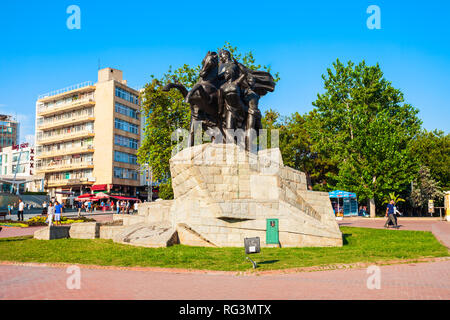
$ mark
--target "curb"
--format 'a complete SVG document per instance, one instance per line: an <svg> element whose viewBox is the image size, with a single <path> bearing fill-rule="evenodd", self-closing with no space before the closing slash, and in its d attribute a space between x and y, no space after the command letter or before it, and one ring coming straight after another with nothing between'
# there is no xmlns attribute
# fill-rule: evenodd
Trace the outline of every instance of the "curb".
<svg viewBox="0 0 450 320"><path fill-rule="evenodd" d="M178 274L199 274L222 275L249 276L264 276L288 274L307 272L330 271L335 270L358 269L364 269L372 265L382 266L408 264L435 262L450 261L450 257L437 257L435 258L424 258L400 260L395 260L368 262L363 262L347 264L340 264L306 267L275 270L255 271L222 271L210 270L171 268L153 267L132 267L110 266L91 265L62 263L44 263L26 262L4 261L0 261L0 266L17 266L34 267L65 268L75 265L83 269L104 270L127 271L154 272Z"/></svg>

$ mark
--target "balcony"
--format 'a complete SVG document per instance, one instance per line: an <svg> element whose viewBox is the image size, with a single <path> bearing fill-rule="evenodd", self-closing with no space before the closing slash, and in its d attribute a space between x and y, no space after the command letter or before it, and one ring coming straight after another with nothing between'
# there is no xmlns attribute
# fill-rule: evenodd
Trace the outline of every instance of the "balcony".
<svg viewBox="0 0 450 320"><path fill-rule="evenodd" d="M73 101L69 103L51 107L51 108L47 107L47 108L42 106L38 108L37 112L37 116L42 117L46 117L57 114L63 113L69 110L75 110L86 107L87 106L93 106L95 105L95 101L92 97L88 99L81 99L73 100Z"/></svg>
<svg viewBox="0 0 450 320"><path fill-rule="evenodd" d="M88 161L90 162L80 162L68 164L45 165L41 165L36 167L36 173L48 173L64 171L68 171L84 169L94 168L94 165L92 161Z"/></svg>
<svg viewBox="0 0 450 320"><path fill-rule="evenodd" d="M38 159L53 158L53 157L77 154L94 153L95 149L92 145L81 147L56 150L45 152L38 153L36 157Z"/></svg>
<svg viewBox="0 0 450 320"><path fill-rule="evenodd" d="M37 141L37 145L44 145L51 144L59 142L63 142L68 141L75 140L86 137L92 137L95 135L93 130L83 130L85 131L74 132L61 134L48 137L38 137Z"/></svg>
<svg viewBox="0 0 450 320"><path fill-rule="evenodd" d="M75 92L83 92L93 90L95 90L95 86L93 82L91 81L86 81L81 83L80 83L61 89L57 90L44 94L38 96L38 100L42 102L45 102L60 99L61 97L73 94Z"/></svg>
<svg viewBox="0 0 450 320"><path fill-rule="evenodd" d="M44 183L45 188L58 187L64 186L79 185L91 185L95 183L95 178L89 178L85 177L87 178L64 179L54 180L49 180L45 181L45 185Z"/></svg>
<svg viewBox="0 0 450 320"><path fill-rule="evenodd" d="M95 120L93 113L92 114L88 114L79 116L75 116L73 117L55 121L38 124L38 130L45 131L46 131L63 127L70 125L76 125L81 124L86 122L90 122Z"/></svg>

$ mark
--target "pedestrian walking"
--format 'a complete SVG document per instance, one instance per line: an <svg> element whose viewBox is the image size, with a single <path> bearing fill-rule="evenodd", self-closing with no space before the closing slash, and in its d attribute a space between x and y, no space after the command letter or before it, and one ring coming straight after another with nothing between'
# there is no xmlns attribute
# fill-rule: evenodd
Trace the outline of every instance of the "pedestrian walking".
<svg viewBox="0 0 450 320"><path fill-rule="evenodd" d="M138 204L137 200L134 204L134 213L137 213L138 211Z"/></svg>
<svg viewBox="0 0 450 320"><path fill-rule="evenodd" d="M49 204L47 210L47 219L46 221L50 227L51 226L53 225L53 218L55 214L55 208L52 202L49 202Z"/></svg>
<svg viewBox="0 0 450 320"><path fill-rule="evenodd" d="M389 228L389 222L393 222L392 223L394 226L394 228L398 228L397 221L395 217L395 211L394 200L391 200L386 209L386 217L388 218L384 226L385 228Z"/></svg>
<svg viewBox="0 0 450 320"><path fill-rule="evenodd" d="M81 201L78 201L77 203L78 217L82 216L81 215L81 210L82 212L83 205Z"/></svg>
<svg viewBox="0 0 450 320"><path fill-rule="evenodd" d="M126 213L129 214L130 214L130 203L128 200L126 203Z"/></svg>
<svg viewBox="0 0 450 320"><path fill-rule="evenodd" d="M24 206L25 206L22 200L20 199L19 198L18 214L18 221L24 221L23 210L24 212Z"/></svg>
<svg viewBox="0 0 450 320"><path fill-rule="evenodd" d="M55 203L55 217L54 215L55 221L55 225L61 225L61 216L63 207L57 200Z"/></svg>
<svg viewBox="0 0 450 320"><path fill-rule="evenodd" d="M13 208L14 207L10 204L8 204L8 211L9 219L11 219L11 215Z"/></svg>

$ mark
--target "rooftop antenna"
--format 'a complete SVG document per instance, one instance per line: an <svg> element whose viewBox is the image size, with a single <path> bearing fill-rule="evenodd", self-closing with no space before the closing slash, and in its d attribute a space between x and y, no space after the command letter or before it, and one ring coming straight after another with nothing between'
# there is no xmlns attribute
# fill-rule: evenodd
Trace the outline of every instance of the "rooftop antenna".
<svg viewBox="0 0 450 320"><path fill-rule="evenodd" d="M98 59L98 70L102 69L101 68L100 59Z"/></svg>

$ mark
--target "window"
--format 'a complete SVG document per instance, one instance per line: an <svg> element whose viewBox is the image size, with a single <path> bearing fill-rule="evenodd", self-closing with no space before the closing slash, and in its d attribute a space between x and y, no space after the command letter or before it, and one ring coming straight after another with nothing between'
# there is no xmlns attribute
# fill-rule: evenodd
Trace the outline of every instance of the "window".
<svg viewBox="0 0 450 320"><path fill-rule="evenodd" d="M116 87L115 90L115 95L118 97L130 102L134 104L139 104L138 96L131 93L119 87Z"/></svg>
<svg viewBox="0 0 450 320"><path fill-rule="evenodd" d="M118 151L114 151L114 161L119 162L121 162L131 164L137 164L137 159L136 155L126 153Z"/></svg>
<svg viewBox="0 0 450 320"><path fill-rule="evenodd" d="M138 148L138 140L126 137L119 135L115 135L115 144L121 146L129 148L136 149Z"/></svg>
<svg viewBox="0 0 450 320"><path fill-rule="evenodd" d="M126 116L136 119L139 119L138 112L137 110L126 106L122 104L116 102L115 105L115 111Z"/></svg>
<svg viewBox="0 0 450 320"><path fill-rule="evenodd" d="M138 175L137 171L133 170L125 169L127 168L114 167L114 177L120 179L138 180Z"/></svg>
<svg viewBox="0 0 450 320"><path fill-rule="evenodd" d="M128 122L117 118L115 118L115 128L118 129L129 132L134 134L138 134L139 130L139 126Z"/></svg>

